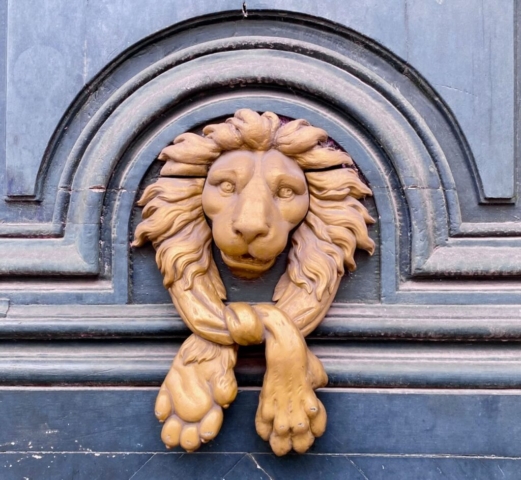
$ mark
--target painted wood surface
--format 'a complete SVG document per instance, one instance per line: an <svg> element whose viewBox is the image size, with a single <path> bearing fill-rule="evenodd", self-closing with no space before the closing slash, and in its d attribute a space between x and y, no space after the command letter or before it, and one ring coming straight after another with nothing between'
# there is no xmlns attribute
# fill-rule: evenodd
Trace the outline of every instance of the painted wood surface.
<svg viewBox="0 0 521 480"><path fill-rule="evenodd" d="M427 0L298 1L274 0L175 2L110 1L46 2L0 0L0 87L0 478L31 478L273 478L519 478L521 355L521 206L518 199L516 104L519 91L519 9L513 1ZM308 120L325 129L340 146L349 151L375 194L366 204L377 223L369 232L378 245L374 257L357 254L358 270L343 281L332 309L309 343L328 369L330 388L320 394L330 414L329 430L309 455L278 460L248 426L257 405L257 391L245 390L229 411L222 435L196 455L164 451L151 407L156 390L187 331L163 289L152 249L133 250L128 247L141 213L134 201L158 175L157 155L177 134L223 118L244 107ZM284 252L270 275L261 282L239 281L219 265L231 301L268 301L286 260ZM240 387L258 387L264 371L261 349L243 349L237 370Z"/></svg>
<svg viewBox="0 0 521 480"><path fill-rule="evenodd" d="M177 450L167 451L159 438L160 427L152 412L156 389L42 388L0 389L0 411L3 427L0 431L0 470L2 479L106 478L119 479L153 479L192 477L203 479L368 479L405 480L447 478L461 479L472 478L487 479L518 478L521 456L519 423L512 420L521 416L520 391L482 391L360 390L320 391L319 395L329 412L329 425L324 436L318 439L308 454L279 458L270 453L269 448L254 432L253 419L258 400L258 390L242 391L225 415L224 426L219 436L196 453L187 454Z"/></svg>

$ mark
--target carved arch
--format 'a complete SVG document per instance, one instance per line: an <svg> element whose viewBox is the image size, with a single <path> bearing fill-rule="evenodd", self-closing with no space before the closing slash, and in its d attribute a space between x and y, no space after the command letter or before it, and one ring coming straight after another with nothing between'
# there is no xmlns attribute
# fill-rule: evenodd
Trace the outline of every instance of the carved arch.
<svg viewBox="0 0 521 480"><path fill-rule="evenodd" d="M243 107L274 111L290 117L304 117L327 130L353 157L373 188L385 244L382 248L383 297L393 298L400 289L401 279L419 276L477 274L489 267L458 257L459 242L450 236L469 234L462 225L458 196L445 150L472 171L472 163L458 129L447 110L422 79L386 50L349 30L335 35L328 24L306 20L309 33L305 42L295 38L292 22L275 37L256 35L219 38L217 30L207 41L177 50L173 46L183 27L160 33L135 46L104 71L79 97L65 116L48 151L50 155L39 177L42 200L53 217L29 235L53 238L3 239L0 273L25 273L34 268L33 256L48 259L38 264L42 274L91 275L101 279L93 289L107 301L118 302L126 296L128 220L139 182L161 148L178 134ZM164 57L150 52L152 44L169 44L174 51ZM502 273L511 274L521 270L521 261L504 268ZM104 252L99 239L107 238L112 247ZM25 246L29 247L25 256L12 255ZM206 18L204 29L216 28ZM51 191L56 185L60 187L56 198ZM428 125L424 113L430 112Z"/></svg>

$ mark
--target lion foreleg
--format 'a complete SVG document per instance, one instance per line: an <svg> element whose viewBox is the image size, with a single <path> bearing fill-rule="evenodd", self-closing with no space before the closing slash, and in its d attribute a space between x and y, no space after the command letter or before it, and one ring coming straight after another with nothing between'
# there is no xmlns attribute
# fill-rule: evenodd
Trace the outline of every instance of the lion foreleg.
<svg viewBox="0 0 521 480"><path fill-rule="evenodd" d="M326 305L315 305L315 312L310 312L305 298L298 304L307 311L303 322L293 323L291 314L299 314L300 310L285 312L272 305L252 305L237 302L225 306L201 275L198 288L189 291L172 288L171 293L179 312L194 334L184 343L175 359L158 396L156 404L156 416L165 423L162 433L162 439L168 447L180 445L191 452L218 434L223 418L222 410L234 400L237 390L233 369L236 362L236 344L247 345L266 342L267 369L256 418L257 431L261 437L269 441L276 454L283 455L292 448L299 452L305 452L317 437L324 433L326 422L325 409L313 391L327 384L327 376L320 362L308 348L301 331L318 316L321 321Z"/></svg>
<svg viewBox="0 0 521 480"><path fill-rule="evenodd" d="M293 448L297 452L305 452L313 443L315 438L323 434L326 424L326 413L324 407L315 394L314 389L327 385L327 376L320 362L307 347L305 340L298 328L282 311L271 305L258 305L254 307L266 328L266 357L267 367L256 417L256 430L264 440L268 440L275 454L284 455Z"/></svg>
<svg viewBox="0 0 521 480"><path fill-rule="evenodd" d="M214 287L211 277L207 274L197 276L194 280L192 288L186 289L182 282L176 282L169 289L172 300L179 314L184 322L192 332L207 340L223 345L232 345L235 343L228 329L225 318L224 313L225 306Z"/></svg>
<svg viewBox="0 0 521 480"><path fill-rule="evenodd" d="M324 318L328 311L340 285L341 276L338 276L331 285L328 294L323 296L319 301L313 292L308 293L305 289L298 285L287 280L284 284L284 292L277 299L276 306L285 313L294 322L305 337L313 331L320 323Z"/></svg>
<svg viewBox="0 0 521 480"><path fill-rule="evenodd" d="M221 427L223 419L222 408L227 408L237 395L237 385L233 369L237 359L237 346L226 346L207 341L194 334L185 341L177 354L157 396L155 411L156 417L164 424L161 437L168 448L180 445L189 452L199 448L201 444L215 438Z"/></svg>
<svg viewBox="0 0 521 480"><path fill-rule="evenodd" d="M179 445L189 451L196 450L201 444L214 438L220 430L223 418L222 408L227 408L237 395L237 385L233 369L237 359L237 343L258 343L262 340L263 327L261 323L261 340L254 341L259 332L259 324L255 330L255 321L252 317L251 308L245 304L233 304L233 307L225 307L207 276L201 275L195 279L193 289L185 290L180 283L174 284L170 289L173 300L182 318L194 333L184 342L175 359L157 397L155 413L158 419L165 422L162 432L162 439L169 448Z"/></svg>

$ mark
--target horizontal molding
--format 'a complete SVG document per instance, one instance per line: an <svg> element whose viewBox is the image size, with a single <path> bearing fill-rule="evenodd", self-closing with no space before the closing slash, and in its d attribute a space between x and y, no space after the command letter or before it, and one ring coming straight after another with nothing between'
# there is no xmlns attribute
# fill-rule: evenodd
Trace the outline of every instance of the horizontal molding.
<svg viewBox="0 0 521 480"><path fill-rule="evenodd" d="M61 235L63 231L63 225L56 223L4 223L0 225L0 237L22 237L20 238L29 237L57 237Z"/></svg>
<svg viewBox="0 0 521 480"><path fill-rule="evenodd" d="M333 304L326 317L310 338L348 339L353 338L387 338L437 340L484 340L521 339L521 307L517 305L429 305ZM5 317L0 324L0 339L20 339L63 338L67 339L104 338L159 338L163 337L180 338L186 337L189 332L172 305L12 305L7 312L7 302L0 300L0 317L5 308Z"/></svg>
<svg viewBox="0 0 521 480"><path fill-rule="evenodd" d="M499 241L497 246L485 246L449 245L435 250L425 263L415 270L414 276L418 277L455 276L512 276L521 274L521 243L518 239L513 246L502 246Z"/></svg>
<svg viewBox="0 0 521 480"><path fill-rule="evenodd" d="M9 300L7 299L1 299L0 297L0 318L5 318L7 314L9 307Z"/></svg>
<svg viewBox="0 0 521 480"><path fill-rule="evenodd" d="M99 240L99 224L78 224L68 223L64 238L0 238L0 276L25 275L33 276L52 275L62 276L73 275L81 276L88 275L95 275L99 273L99 253L97 249L89 248L91 244L97 244Z"/></svg>
<svg viewBox="0 0 521 480"><path fill-rule="evenodd" d="M329 387L454 388L521 388L521 345L517 343L508 344L502 343L472 344L441 342L332 342L325 340L309 340L310 348L322 361L329 376ZM141 341L129 342L106 341L18 342L0 342L0 385L157 385L162 382L180 345L181 341ZM260 386L264 372L264 355L262 347L241 348L236 373L240 386Z"/></svg>
<svg viewBox="0 0 521 480"><path fill-rule="evenodd" d="M482 223L464 222L459 225L452 234L451 236L458 237L477 237L498 236L502 237L507 236L521 236L521 222L510 221L508 222L486 222Z"/></svg>

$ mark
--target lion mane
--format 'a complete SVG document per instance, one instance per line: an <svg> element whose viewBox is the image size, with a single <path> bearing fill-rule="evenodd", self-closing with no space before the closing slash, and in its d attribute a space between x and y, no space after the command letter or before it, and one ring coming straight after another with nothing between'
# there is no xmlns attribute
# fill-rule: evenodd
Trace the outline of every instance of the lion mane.
<svg viewBox="0 0 521 480"><path fill-rule="evenodd" d="M213 162L224 152L241 149L261 151L275 149L295 161L303 171L307 180L310 198L310 207L305 218L292 235L287 268L276 286L273 297L276 306L287 312L305 335L315 328L323 317L334 297L345 268L352 272L355 268L354 253L357 247L373 254L375 244L369 236L366 225L374 222L367 210L358 200L373 193L361 179L351 158L347 153L333 147L324 130L312 126L302 119L285 122L272 112L260 114L244 108L222 123L205 126L203 134L185 133L177 137L171 145L164 148L158 158L166 162L157 181L146 188L137 205L143 206L142 219L136 230L133 245L140 246L150 240L156 250L156 262L164 278L164 286L171 291L173 284L180 285L183 290L192 290L196 278L201 277L219 300L215 310L223 309L226 292L213 258L211 249L212 233L202 210L202 194L207 173ZM290 307L290 303L295 301L295 294L303 299L302 307ZM190 327L189 313L180 313Z"/></svg>

